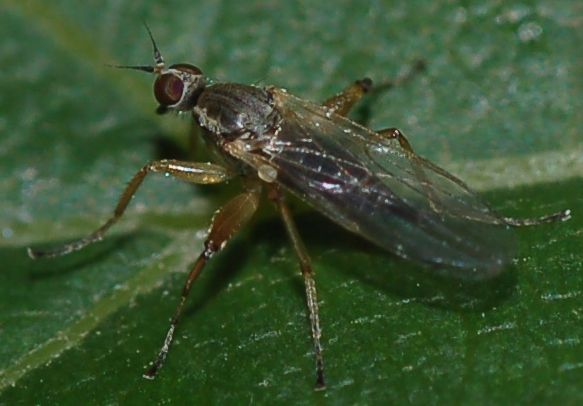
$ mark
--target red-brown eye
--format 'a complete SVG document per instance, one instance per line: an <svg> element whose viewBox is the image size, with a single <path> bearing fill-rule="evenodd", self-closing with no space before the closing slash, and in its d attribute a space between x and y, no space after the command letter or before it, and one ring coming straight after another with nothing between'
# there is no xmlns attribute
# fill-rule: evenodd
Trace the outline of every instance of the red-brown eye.
<svg viewBox="0 0 583 406"><path fill-rule="evenodd" d="M170 106L179 102L183 94L184 86L183 80L171 73L164 73L155 80L154 87L154 94L157 101L163 106Z"/></svg>

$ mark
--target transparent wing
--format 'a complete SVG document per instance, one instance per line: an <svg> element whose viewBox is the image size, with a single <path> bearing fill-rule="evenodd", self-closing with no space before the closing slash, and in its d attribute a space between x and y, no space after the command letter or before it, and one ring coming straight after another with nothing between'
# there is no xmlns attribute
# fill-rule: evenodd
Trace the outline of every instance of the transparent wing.
<svg viewBox="0 0 583 406"><path fill-rule="evenodd" d="M343 117L328 113L325 108L297 98L277 89L273 89L276 106L283 118L280 131L267 145L263 145L259 153L265 162L277 170L279 183L337 223L399 256L437 265L444 265L458 270L467 277L487 277L495 274L511 259L514 249L513 236L507 225L473 192L458 179L430 162L403 149L397 140L382 136Z"/></svg>

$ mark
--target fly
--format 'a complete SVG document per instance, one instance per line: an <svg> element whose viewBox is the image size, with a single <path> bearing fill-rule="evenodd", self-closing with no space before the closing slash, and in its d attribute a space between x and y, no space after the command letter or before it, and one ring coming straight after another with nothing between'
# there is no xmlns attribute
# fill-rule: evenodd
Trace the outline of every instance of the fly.
<svg viewBox="0 0 583 406"><path fill-rule="evenodd" d="M263 189L278 208L297 256L304 281L316 367L316 389L325 389L325 383L317 293L312 265L284 197L285 191L296 195L336 223L400 257L436 267L446 267L458 276L469 278L489 278L500 272L514 256L512 227L534 225L569 219L569 210L533 219L515 219L498 215L458 178L416 154L403 134L395 128L374 131L346 118L351 108L373 85L370 79L358 80L320 105L298 98L277 87L261 87L232 83L209 83L199 68L184 63L167 66L148 28L154 51L154 66L119 66L155 74L153 89L159 112L191 112L196 123L202 128L205 141L222 159L220 164L170 160L159 160L148 163L135 174L120 197L112 216L92 234L53 250L44 251L29 248L28 253L33 258L62 256L102 240L107 232L123 215L130 201L148 174L160 172L194 184L217 184L241 175L245 180L245 189L214 213L203 249L187 277L178 305L158 356L143 375L152 380L164 364L191 287L208 261L251 219L259 204Z"/></svg>

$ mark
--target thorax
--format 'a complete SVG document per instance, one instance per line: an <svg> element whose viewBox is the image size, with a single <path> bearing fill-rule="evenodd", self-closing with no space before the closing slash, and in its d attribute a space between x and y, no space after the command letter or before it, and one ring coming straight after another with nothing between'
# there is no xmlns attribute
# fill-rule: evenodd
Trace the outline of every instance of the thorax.
<svg viewBox="0 0 583 406"><path fill-rule="evenodd" d="M215 142L228 142L240 137L259 138L267 135L273 131L280 121L280 115L275 109L271 96L267 90L247 85L226 83L212 85L206 88L199 97L193 111L194 115L200 126L206 130L212 138L216 138Z"/></svg>

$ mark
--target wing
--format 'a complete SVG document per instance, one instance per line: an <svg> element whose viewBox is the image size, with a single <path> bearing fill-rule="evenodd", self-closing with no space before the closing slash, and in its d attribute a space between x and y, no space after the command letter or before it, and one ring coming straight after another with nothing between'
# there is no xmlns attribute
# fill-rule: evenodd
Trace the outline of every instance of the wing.
<svg viewBox="0 0 583 406"><path fill-rule="evenodd" d="M262 162L277 170L277 182L337 223L401 257L459 270L464 277L487 277L498 273L512 258L514 250L513 235L508 226L473 192L460 180L428 161L402 148L397 140L382 136L345 118L328 112L325 108L297 98L279 89L272 89L276 107L283 118L280 131L258 152Z"/></svg>

